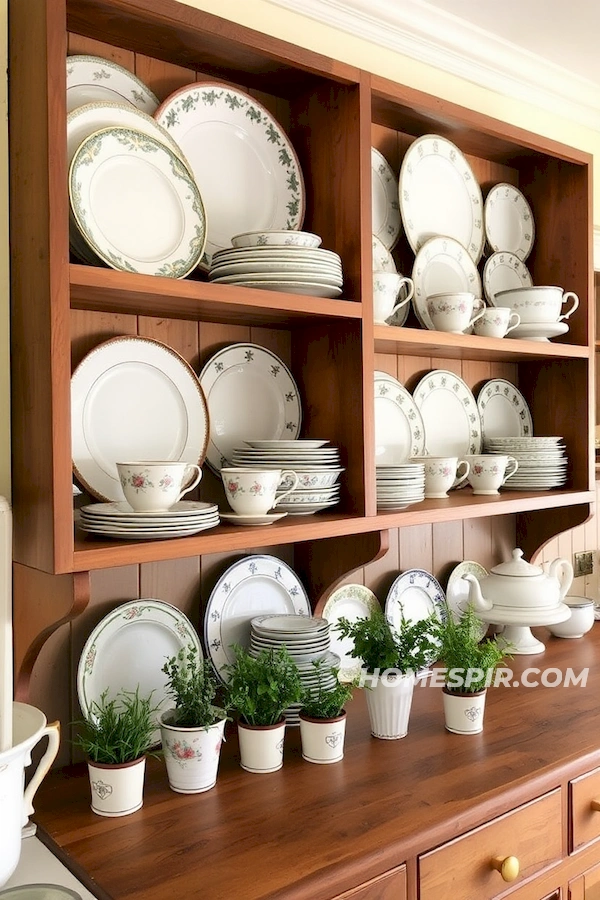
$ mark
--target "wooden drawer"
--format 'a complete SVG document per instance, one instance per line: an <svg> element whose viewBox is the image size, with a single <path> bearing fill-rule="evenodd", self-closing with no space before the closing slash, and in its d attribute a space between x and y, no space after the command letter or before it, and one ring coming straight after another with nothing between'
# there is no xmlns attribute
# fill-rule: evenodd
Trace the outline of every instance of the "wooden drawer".
<svg viewBox="0 0 600 900"><path fill-rule="evenodd" d="M331 900L406 900L407 895L406 866L400 866L357 887L336 896Z"/></svg>
<svg viewBox="0 0 600 900"><path fill-rule="evenodd" d="M450 896L455 900L488 900L505 892L511 886L491 864L496 857L501 860L513 856L519 860L519 874L512 884L517 885L550 864L560 860L562 853L562 816L560 790L557 789L419 857L420 900L446 900Z"/></svg>
<svg viewBox="0 0 600 900"><path fill-rule="evenodd" d="M570 844L571 850L575 850L600 837L600 811L594 809L592 803L596 802L600 804L600 767L570 782L570 819L571 823Z"/></svg>

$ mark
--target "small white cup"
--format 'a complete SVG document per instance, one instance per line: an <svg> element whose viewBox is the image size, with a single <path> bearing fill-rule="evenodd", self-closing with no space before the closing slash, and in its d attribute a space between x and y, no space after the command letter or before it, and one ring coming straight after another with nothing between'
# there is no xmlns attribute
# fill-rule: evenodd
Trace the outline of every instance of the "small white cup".
<svg viewBox="0 0 600 900"><path fill-rule="evenodd" d="M448 496L448 491L465 481L469 473L470 465L467 460L456 457L440 457L429 456L425 457L414 457L410 461L424 464L425 480L425 499L432 499L444 498Z"/></svg>
<svg viewBox="0 0 600 900"><path fill-rule="evenodd" d="M501 338L520 325L521 321L520 315L512 310L510 307L492 307L486 309L481 317L474 325L474 330L475 334L482 336Z"/></svg>
<svg viewBox="0 0 600 900"><path fill-rule="evenodd" d="M471 292L458 292L456 293L441 293L430 295L427 299L427 309L434 326L435 330L452 333L463 333L479 319L484 315L486 308L484 301L476 298Z"/></svg>
<svg viewBox="0 0 600 900"><path fill-rule="evenodd" d="M386 324L386 320L410 301L414 293L414 285L413 280L396 273L384 272L373 272L373 299L374 321L379 324ZM403 285L407 285L407 295L401 302L395 303Z"/></svg>
<svg viewBox="0 0 600 900"><path fill-rule="evenodd" d="M202 471L199 466L182 461L134 461L134 462L116 462L120 483L126 500L135 512L160 512L167 511L186 494L198 485L202 477ZM193 472L195 472L195 477L183 490L182 488Z"/></svg>
<svg viewBox="0 0 600 900"><path fill-rule="evenodd" d="M476 495L495 495L499 493L499 488L504 485L509 478L517 472L518 462L514 457L506 455L484 454L465 456L470 465L470 470L467 478Z"/></svg>
<svg viewBox="0 0 600 900"><path fill-rule="evenodd" d="M264 515L271 509L275 507L298 486L299 479L297 474L290 470L266 470L247 468L222 468L221 474L226 496L231 508L239 515L249 516L256 515ZM281 479L286 479L286 484L292 479L292 486L275 497Z"/></svg>

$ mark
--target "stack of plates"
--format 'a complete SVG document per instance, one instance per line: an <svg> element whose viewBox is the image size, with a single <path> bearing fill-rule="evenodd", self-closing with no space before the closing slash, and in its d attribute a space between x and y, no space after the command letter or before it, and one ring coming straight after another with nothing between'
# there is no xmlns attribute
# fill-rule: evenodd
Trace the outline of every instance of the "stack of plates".
<svg viewBox="0 0 600 900"><path fill-rule="evenodd" d="M219 524L218 508L215 504L197 501L179 501L167 511L159 512L147 512L133 511L125 501L92 504L80 508L80 528L87 532L111 537L117 539L157 539L188 536L213 527Z"/></svg>
<svg viewBox="0 0 600 900"><path fill-rule="evenodd" d="M486 452L494 454L507 454L514 457L518 462L518 469L507 484L509 490L523 490L534 491L547 490L563 486L567 479L568 458L564 454L563 437L505 437L489 439L485 443Z"/></svg>
<svg viewBox="0 0 600 900"><path fill-rule="evenodd" d="M325 671L321 673L321 683L324 688L332 688L336 682L336 675L329 670L339 667L340 657L330 652L329 623L325 618L282 615L266 615L253 618L251 622L250 653L256 656L262 650L277 649L284 645L298 667L303 686L307 689L316 688L317 678L314 663L319 661ZM292 704L285 712L286 724L295 725L299 723L299 713L302 703Z"/></svg>
<svg viewBox="0 0 600 900"><path fill-rule="evenodd" d="M256 241L261 240L260 244L227 248L214 253L208 277L210 281L313 296L335 298L341 296L343 280L341 260L337 253L319 247L321 240L318 236L303 232L295 232L296 238L293 242L286 239L285 232L257 233ZM247 240L252 240L253 236L245 236ZM298 237L305 245L297 243Z"/></svg>
<svg viewBox="0 0 600 900"><path fill-rule="evenodd" d="M235 448L232 455L232 465L238 467L291 470L297 473L299 480L297 488L276 505L277 510L293 515L309 515L336 505L339 501L340 485L335 483L344 470L340 465L339 449L332 447L326 447L327 440L266 440L264 441L246 441L244 447ZM279 489L279 494L291 487L293 482L292 476L283 476Z"/></svg>
<svg viewBox="0 0 600 900"><path fill-rule="evenodd" d="M402 509L414 503L424 501L425 482L424 465L420 463L410 464L377 466L376 473L377 505L379 509Z"/></svg>

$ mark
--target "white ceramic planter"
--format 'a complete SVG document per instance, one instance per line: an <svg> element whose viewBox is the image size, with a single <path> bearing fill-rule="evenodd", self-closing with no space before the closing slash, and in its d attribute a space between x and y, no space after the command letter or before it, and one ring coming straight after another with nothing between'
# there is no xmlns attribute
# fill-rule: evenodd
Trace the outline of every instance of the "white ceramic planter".
<svg viewBox="0 0 600 900"><path fill-rule="evenodd" d="M366 699L370 719L372 736L381 739L392 740L404 737L407 733L415 681L415 676L411 674L404 675L396 674L391 671L380 675L373 686L366 689Z"/></svg>
<svg viewBox="0 0 600 900"><path fill-rule="evenodd" d="M343 759L346 721L346 714L344 710L339 717L328 719L318 719L300 715L300 730L303 759L313 763L322 764L328 764L337 762Z"/></svg>
<svg viewBox="0 0 600 900"><path fill-rule="evenodd" d="M91 809L99 815L109 817L126 816L140 809L143 804L143 794L146 758L142 756L140 759L120 765L105 764L88 761L88 766L91 790Z"/></svg>
<svg viewBox="0 0 600 900"><path fill-rule="evenodd" d="M239 722L238 729L241 767L247 771L255 773L268 773L276 771L282 767L285 730L285 718L278 723L270 726L252 726Z"/></svg>
<svg viewBox="0 0 600 900"><path fill-rule="evenodd" d="M459 734L474 734L483 731L483 725L486 693L485 689L475 693L465 694L450 692L443 688L443 703L445 718L445 726L448 731Z"/></svg>
<svg viewBox="0 0 600 900"><path fill-rule="evenodd" d="M159 717L162 743L169 784L173 791L183 793L199 793L211 789L216 783L222 741L225 724L224 719L207 728L181 728L174 723L175 710L167 710Z"/></svg>

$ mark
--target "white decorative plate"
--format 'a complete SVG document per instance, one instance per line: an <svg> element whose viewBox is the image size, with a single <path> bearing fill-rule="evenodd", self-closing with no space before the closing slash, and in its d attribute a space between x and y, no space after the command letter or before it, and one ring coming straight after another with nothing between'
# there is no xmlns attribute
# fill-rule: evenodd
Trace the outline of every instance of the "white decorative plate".
<svg viewBox="0 0 600 900"><path fill-rule="evenodd" d="M504 379L492 379L484 384L479 392L477 399L477 406L481 420L483 443L488 439L517 436L518 437L531 437L533 433L533 426L531 414L525 398L517 388L510 382Z"/></svg>
<svg viewBox="0 0 600 900"><path fill-rule="evenodd" d="M86 138L74 154L69 173L69 191L72 211L79 228L91 248L105 263L113 268L137 273L182 278L194 269L202 255L206 239L206 220L202 200L190 171L178 155L157 139L130 128L113 127L101 130Z"/></svg>
<svg viewBox="0 0 600 900"><path fill-rule="evenodd" d="M483 273L483 287L486 299L491 306L500 305L495 303L495 295L500 291L532 286L533 282L527 266L513 253L506 251L492 253L485 263Z"/></svg>
<svg viewBox="0 0 600 900"><path fill-rule="evenodd" d="M339 619L343 617L352 622L362 618L369 618L374 610L382 611L380 604L375 594L368 588L359 584L349 584L341 587L331 593L324 604L320 613L318 606L315 611L315 615L321 615L331 624L330 635L330 650L340 656L340 674L341 680L351 679L360 669L362 664L360 659L355 658L351 654L354 644L351 638L344 638L339 635L336 626Z"/></svg>
<svg viewBox="0 0 600 900"><path fill-rule="evenodd" d="M213 254L218 250L231 246L232 237L249 231L296 230L301 228L304 215L305 195L302 172L295 151L280 125L260 103L248 94L221 83L195 83L177 90L163 102L155 114L157 121L166 128L182 149L189 163L207 210L208 234L203 267L210 266Z"/></svg>
<svg viewBox="0 0 600 900"><path fill-rule="evenodd" d="M293 280L289 281L248 281L243 279L235 282L236 285L261 290L265 290L283 292L299 295L333 299L338 298L342 295L342 289L319 281L313 281L301 282ZM215 279L214 282L218 283L220 279Z"/></svg>
<svg viewBox="0 0 600 900"><path fill-rule="evenodd" d="M372 256L373 272L388 272L397 273L397 268L391 253L383 244L377 236L373 234L372 239Z"/></svg>
<svg viewBox="0 0 600 900"><path fill-rule="evenodd" d="M88 714L91 702L98 702L103 691L108 689L108 699L112 698L121 690L134 691L139 686L140 696L146 696L153 690L152 703L159 706L157 715L174 704L166 695L166 676L161 670L167 658L174 656L182 649L195 647L199 661L204 658L199 638L187 616L174 606L156 599L140 599L123 604L105 616L91 632L84 647L78 664L77 687L79 702L84 715ZM160 728L154 732L154 742L160 742Z"/></svg>
<svg viewBox="0 0 600 900"><path fill-rule="evenodd" d="M167 511L133 511L127 501L89 504L80 508L82 515L86 515L90 520L110 521L116 524L123 522L142 522L149 524L159 522L165 524L182 524L190 519L199 520L216 512L217 508L215 504L201 501L180 500Z"/></svg>
<svg viewBox="0 0 600 900"><path fill-rule="evenodd" d="M99 345L84 358L74 371L71 381L71 422L74 477L92 494L102 500L125 501L115 463L129 459L149 459L180 460L201 465L205 457L209 431L207 404L196 375L187 362L172 349L157 341L140 337L118 337Z"/></svg>
<svg viewBox="0 0 600 900"><path fill-rule="evenodd" d="M131 105L151 115L157 109L159 101L152 91L132 73L110 60L88 55L68 56L66 61L67 75L67 113L84 104L107 100Z"/></svg>
<svg viewBox="0 0 600 900"><path fill-rule="evenodd" d="M469 164L460 150L444 137L431 134L416 139L409 147L402 162L399 179L399 196L402 221L409 242L415 254L432 237L446 236L455 239L464 247L476 265L480 260L484 243L483 204L481 191Z"/></svg>
<svg viewBox="0 0 600 900"><path fill-rule="evenodd" d="M434 370L422 378L413 392L414 401L421 414L425 432L425 447L427 454L435 456L456 456L461 458L466 454L476 454L481 452L482 440L480 415L472 392L463 380L453 373L445 370Z"/></svg>
<svg viewBox="0 0 600 900"><path fill-rule="evenodd" d="M529 256L535 239L535 225L531 208L526 198L518 188L508 183L500 183L492 188L486 198L484 206L484 215L485 233L489 244L494 251L510 251L523 261Z"/></svg>
<svg viewBox="0 0 600 900"><path fill-rule="evenodd" d="M220 523L217 515L213 520L209 520L194 525L158 528L153 529L145 528L137 530L133 528L118 528L101 525L96 526L80 523L81 530L91 534L96 534L115 539L126 540L153 540L192 536L202 531L215 527Z"/></svg>
<svg viewBox="0 0 600 900"><path fill-rule="evenodd" d="M297 452L315 450L323 447L330 442L327 440L314 440L310 439L288 440L248 440L244 442L251 448L256 450L279 451L289 450Z"/></svg>
<svg viewBox="0 0 600 900"><path fill-rule="evenodd" d="M237 561L227 569L218 581L208 600L204 622L204 636L206 648L216 670L222 679L226 681L224 666L234 661L233 644L238 644L247 648L250 646L250 621L259 616L271 614L286 614L311 617L311 609L304 587L292 569L279 559L266 555L254 555Z"/></svg>
<svg viewBox="0 0 600 900"><path fill-rule="evenodd" d="M446 601L456 622L468 605L469 591L470 584L462 578L467 574L473 574L479 582L488 575L487 570L478 563L471 561L463 561L454 568L449 576L446 591ZM478 640L482 640L487 632L488 627L487 623L480 623Z"/></svg>
<svg viewBox="0 0 600 900"><path fill-rule="evenodd" d="M422 455L425 447L425 432L422 418L414 399L398 380L384 372L375 371L374 376L375 444L376 465L397 465L405 463L412 457Z"/></svg>
<svg viewBox="0 0 600 900"><path fill-rule="evenodd" d="M207 461L215 473L219 474L222 466L231 460L233 449L250 440L294 439L299 434L302 414L298 388L288 368L275 354L255 344L241 343L227 347L216 353L205 365L200 375L200 383L207 399L211 425Z"/></svg>
<svg viewBox="0 0 600 900"><path fill-rule="evenodd" d="M226 513L220 512L221 519L241 526L268 526L288 515L286 512L282 512L262 515L247 515L231 513Z"/></svg>
<svg viewBox="0 0 600 900"><path fill-rule="evenodd" d="M376 148L371 147L372 198L372 233L378 237L386 248L390 250L394 247L398 240L401 228L401 221L398 198L398 180L387 160Z"/></svg>
<svg viewBox="0 0 600 900"><path fill-rule="evenodd" d="M434 614L443 622L446 614L444 591L435 577L426 571L418 569L409 569L398 576L392 585L386 599L384 611L387 621L394 630L399 631L403 617L409 623L420 621ZM435 652L427 662L428 666L438 658Z"/></svg>
<svg viewBox="0 0 600 900"><path fill-rule="evenodd" d="M416 316L422 327L435 330L427 309L427 298L435 293L458 292L471 292L477 298L481 297L481 279L475 264L463 246L459 242L448 237L434 237L424 243L416 254L412 274L414 285L414 294L412 302Z"/></svg>

